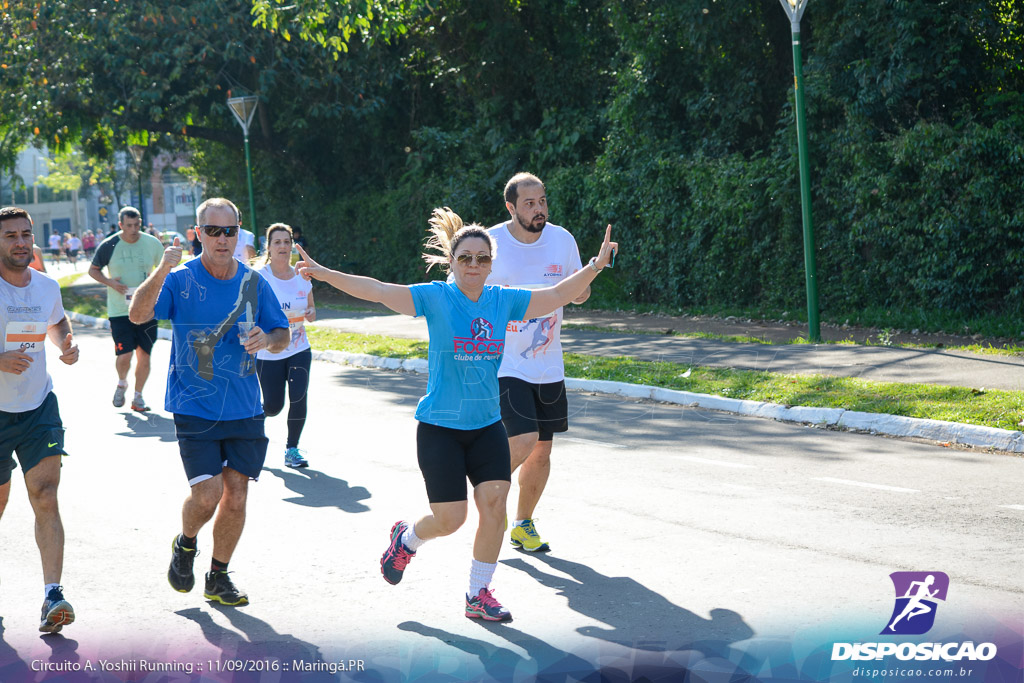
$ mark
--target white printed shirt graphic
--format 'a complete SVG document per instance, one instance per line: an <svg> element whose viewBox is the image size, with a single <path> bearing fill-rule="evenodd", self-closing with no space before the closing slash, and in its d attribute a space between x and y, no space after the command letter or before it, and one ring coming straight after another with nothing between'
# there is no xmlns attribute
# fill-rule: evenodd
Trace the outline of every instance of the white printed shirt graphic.
<svg viewBox="0 0 1024 683"><path fill-rule="evenodd" d="M488 229L497 244L496 258L486 284L538 289L553 286L582 268L578 248L572 235L562 227L547 223L538 241L531 244L521 243L510 234L507 222ZM563 312L561 307L549 315L529 320L509 322L505 337L505 351L498 373L498 377L515 377L531 383L549 383L564 380L564 370L560 334Z"/></svg>

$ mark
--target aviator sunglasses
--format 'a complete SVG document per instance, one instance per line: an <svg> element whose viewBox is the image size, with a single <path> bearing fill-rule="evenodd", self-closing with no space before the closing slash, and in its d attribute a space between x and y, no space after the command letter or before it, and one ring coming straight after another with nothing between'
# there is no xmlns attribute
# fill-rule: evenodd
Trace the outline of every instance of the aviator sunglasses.
<svg viewBox="0 0 1024 683"><path fill-rule="evenodd" d="M461 265L467 265L474 261L481 266L486 266L490 264L492 260L491 256L486 254L476 255L468 254L460 254L455 257L457 262Z"/></svg>
<svg viewBox="0 0 1024 683"><path fill-rule="evenodd" d="M223 234L230 238L236 235L240 227L239 225L229 226L207 225L199 225L195 227L203 230L207 236L216 238Z"/></svg>

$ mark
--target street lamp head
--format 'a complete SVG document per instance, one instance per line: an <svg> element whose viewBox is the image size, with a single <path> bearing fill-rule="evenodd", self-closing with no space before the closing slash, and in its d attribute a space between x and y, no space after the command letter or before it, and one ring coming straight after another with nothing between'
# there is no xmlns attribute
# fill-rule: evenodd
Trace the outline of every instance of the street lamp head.
<svg viewBox="0 0 1024 683"><path fill-rule="evenodd" d="M257 107L259 100L258 96L243 96L228 98L227 103L233 114L246 135L248 135L248 129Z"/></svg>
<svg viewBox="0 0 1024 683"><path fill-rule="evenodd" d="M145 153L145 146L141 145L133 144L128 147L130 153L133 159L137 165L140 164L143 157Z"/></svg>
<svg viewBox="0 0 1024 683"><path fill-rule="evenodd" d="M798 26L807 4L808 0L780 0L781 5L794 26Z"/></svg>

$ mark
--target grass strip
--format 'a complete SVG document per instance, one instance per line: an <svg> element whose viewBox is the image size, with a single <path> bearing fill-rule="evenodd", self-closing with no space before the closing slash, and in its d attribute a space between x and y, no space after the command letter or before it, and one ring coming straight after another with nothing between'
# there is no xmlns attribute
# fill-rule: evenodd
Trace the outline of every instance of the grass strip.
<svg viewBox="0 0 1024 683"><path fill-rule="evenodd" d="M641 330L625 330L617 328L563 322L563 329L621 334L657 336L670 336L683 338L706 339L734 343L753 343L765 345L805 345L810 343L805 337L798 336L781 341L746 335L731 335L702 332L683 332L673 331L667 334L661 331ZM956 351L987 355L1015 356L1024 354L1024 347L1018 346L995 347L991 345L973 344L969 345L948 345L940 347L948 351ZM870 342L859 344L851 339L837 341L823 340L822 344L860 346L880 346L898 348L932 349L939 348L938 344L926 343L878 343Z"/></svg>
<svg viewBox="0 0 1024 683"><path fill-rule="evenodd" d="M618 381L793 406L822 407L932 419L1016 430L1024 412L1024 392L986 390L938 385L879 382L857 378L789 374L683 365L679 363L647 361L624 357L603 357L575 354L565 354L566 373L569 377ZM323 328L306 327L313 347L319 350L335 350L398 358L426 358L428 342L379 336L344 333Z"/></svg>
<svg viewBox="0 0 1024 683"><path fill-rule="evenodd" d="M58 280L61 290L63 305L66 312L74 312L99 318L107 318L107 306L106 297L102 295L82 295L77 293L72 284L87 273L76 273L62 277Z"/></svg>
<svg viewBox="0 0 1024 683"><path fill-rule="evenodd" d="M319 350L335 350L353 353L360 353L397 359L427 358L428 345L426 341L388 337L379 335L367 335L341 332L331 328L312 326L306 326L307 335L313 348Z"/></svg>

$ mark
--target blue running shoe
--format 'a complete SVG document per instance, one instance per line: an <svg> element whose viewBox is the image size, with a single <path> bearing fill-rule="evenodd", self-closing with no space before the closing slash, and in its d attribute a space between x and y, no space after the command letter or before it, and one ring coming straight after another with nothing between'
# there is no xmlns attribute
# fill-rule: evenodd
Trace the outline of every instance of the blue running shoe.
<svg viewBox="0 0 1024 683"><path fill-rule="evenodd" d="M286 450L285 457L285 464L287 467L295 469L308 467L309 465L308 461L302 456L298 448L290 448Z"/></svg>
<svg viewBox="0 0 1024 683"><path fill-rule="evenodd" d="M57 586L49 591L43 603L41 613L41 620L39 631L46 633L59 633L63 626L74 622L75 616L73 608L64 598L62 591L62 586Z"/></svg>

